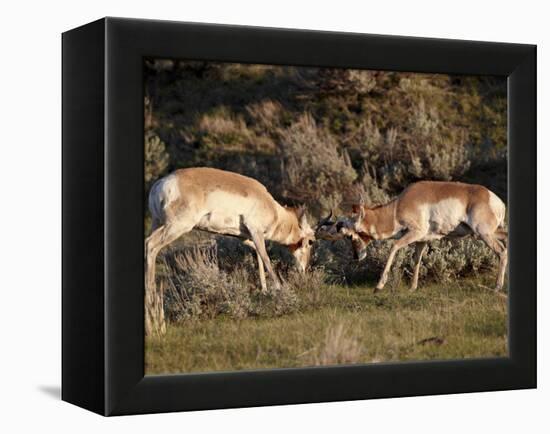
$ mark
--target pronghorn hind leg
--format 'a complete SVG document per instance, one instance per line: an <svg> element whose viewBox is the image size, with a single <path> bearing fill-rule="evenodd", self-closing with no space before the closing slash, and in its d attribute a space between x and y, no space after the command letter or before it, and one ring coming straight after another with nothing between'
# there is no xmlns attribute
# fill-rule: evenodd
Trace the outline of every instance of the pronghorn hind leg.
<svg viewBox="0 0 550 434"><path fill-rule="evenodd" d="M252 248L256 254L257 261L258 265L258 270L260 279L261 287L262 292L265 293L267 290L265 271L262 259L254 244L251 240L246 240L245 239L244 244Z"/></svg>
<svg viewBox="0 0 550 434"><path fill-rule="evenodd" d="M502 240L500 240L498 235L494 234L486 234L480 233L479 235L481 238L487 245L490 248L496 253L499 258L499 267L497 277L496 287L495 290L500 292L503 288L505 275L507 264L507 248Z"/></svg>
<svg viewBox="0 0 550 434"><path fill-rule="evenodd" d="M161 225L160 221L156 218L153 217L151 223L151 234Z"/></svg>
<svg viewBox="0 0 550 434"><path fill-rule="evenodd" d="M252 238L256 251L258 255L261 259L270 276L274 282L276 288L279 289L281 288L281 284L276 274L273 269L268 255L266 249L265 244L265 240L262 234L258 231L252 228L247 225L247 228Z"/></svg>
<svg viewBox="0 0 550 434"><path fill-rule="evenodd" d="M499 228L495 233L495 237L506 247L508 242L508 232L504 229Z"/></svg>
<svg viewBox="0 0 550 434"><path fill-rule="evenodd" d="M157 293L155 282L156 262L156 258L158 251L155 247L159 242L164 232L164 226L160 226L153 230L150 236L145 240L145 334L149 336L156 335L161 335L165 333L164 313L163 309L159 309L161 295Z"/></svg>
<svg viewBox="0 0 550 434"><path fill-rule="evenodd" d="M411 283L410 290L414 292L417 288L418 284L419 272L422 258L427 248L427 242L417 242L415 246L415 265L413 277Z"/></svg>
<svg viewBox="0 0 550 434"><path fill-rule="evenodd" d="M147 335L164 335L166 328L164 317L163 296L161 292L157 290L155 282L156 259L161 249L174 241L182 235L193 228L194 224L169 223L156 228L149 237L145 240L146 267L145 290L146 290L145 305L145 330Z"/></svg>
<svg viewBox="0 0 550 434"><path fill-rule="evenodd" d="M147 265L147 272L150 270L154 273L148 274L148 281L154 288L155 276L154 272L155 268L156 258L159 252L165 247L170 244L178 238L193 229L195 223L182 223L179 221L176 223L169 223L161 226L154 230L152 234L145 241Z"/></svg>
<svg viewBox="0 0 550 434"><path fill-rule="evenodd" d="M387 281L388 277L393 261L398 250L420 239L424 236L424 232L417 230L410 230L401 238L394 243L390 252L389 256L382 274L378 283L374 291L375 293L379 291L383 288Z"/></svg>
<svg viewBox="0 0 550 434"><path fill-rule="evenodd" d="M262 259L259 253L259 252L256 251L257 260L258 264L258 269L260 280L261 285L261 289L263 293L267 292L267 287L265 271Z"/></svg>
<svg viewBox="0 0 550 434"><path fill-rule="evenodd" d="M156 246L160 244L161 239L165 230L165 226L159 226L154 229L149 237L145 241L145 254L146 288L154 288L155 283L156 257L158 253Z"/></svg>

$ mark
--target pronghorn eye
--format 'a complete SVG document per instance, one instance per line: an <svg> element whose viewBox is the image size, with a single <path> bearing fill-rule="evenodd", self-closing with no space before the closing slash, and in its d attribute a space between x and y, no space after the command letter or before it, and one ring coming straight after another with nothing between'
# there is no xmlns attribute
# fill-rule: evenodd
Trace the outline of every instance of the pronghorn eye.
<svg viewBox="0 0 550 434"><path fill-rule="evenodd" d="M311 238L308 242L308 243L310 246L313 245L313 241L314 242Z"/></svg>
<svg viewBox="0 0 550 434"><path fill-rule="evenodd" d="M336 225L336 229L339 233L342 228L343 226L343 223L342 222L338 222Z"/></svg>

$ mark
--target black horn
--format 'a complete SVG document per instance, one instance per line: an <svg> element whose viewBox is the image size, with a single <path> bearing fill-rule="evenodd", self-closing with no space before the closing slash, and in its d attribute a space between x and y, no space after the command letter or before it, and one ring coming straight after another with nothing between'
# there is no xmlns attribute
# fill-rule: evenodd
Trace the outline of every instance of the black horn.
<svg viewBox="0 0 550 434"><path fill-rule="evenodd" d="M326 217L321 219L317 225L317 228L319 228L324 225L328 223L330 223L330 219L331 219L333 215L333 211L331 208L329 215Z"/></svg>

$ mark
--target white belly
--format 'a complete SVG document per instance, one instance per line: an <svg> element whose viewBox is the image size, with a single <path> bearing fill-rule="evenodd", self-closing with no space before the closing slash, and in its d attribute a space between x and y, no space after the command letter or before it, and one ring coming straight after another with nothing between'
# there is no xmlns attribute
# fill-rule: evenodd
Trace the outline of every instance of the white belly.
<svg viewBox="0 0 550 434"><path fill-rule="evenodd" d="M263 210L261 202L252 197L247 197L222 191L218 191L210 193L205 201L204 212L199 223L196 228L216 233L247 237L248 231L245 224L252 224L261 229L265 229L266 225L266 221L270 215Z"/></svg>
<svg viewBox="0 0 550 434"><path fill-rule="evenodd" d="M425 238L426 241L442 238L452 233L457 233L461 224L467 221L467 215L465 207L459 199L446 199L435 204L426 205L424 212L428 222L428 232Z"/></svg>
<svg viewBox="0 0 550 434"><path fill-rule="evenodd" d="M230 235L241 236L247 236L241 221L242 217L238 215L223 212L221 211L215 210L204 215L196 227L199 229L211 232Z"/></svg>

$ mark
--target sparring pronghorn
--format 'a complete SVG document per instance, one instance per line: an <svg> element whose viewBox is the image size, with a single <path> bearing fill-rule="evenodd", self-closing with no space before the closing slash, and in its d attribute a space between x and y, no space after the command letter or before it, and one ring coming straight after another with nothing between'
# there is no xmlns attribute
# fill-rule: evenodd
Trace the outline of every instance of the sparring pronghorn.
<svg viewBox="0 0 550 434"><path fill-rule="evenodd" d="M453 238L476 234L499 256L499 266L496 289L501 290L503 286L507 260L507 233L503 226L505 222L505 205L495 194L483 186L454 182L420 181L409 186L398 197L387 204L370 209L362 205L355 205L353 209L354 215L350 218L344 218L334 222L329 221L330 217L321 221L317 228L317 237L328 239L346 237L352 240L355 256L362 260L366 255L366 244L373 239L396 239L375 291L381 290L386 283L391 266L397 250L415 242L415 266L411 286L411 291L417 288L421 260L429 241L446 237Z"/></svg>
<svg viewBox="0 0 550 434"><path fill-rule="evenodd" d="M303 208L288 208L280 205L260 182L236 173L210 168L190 168L178 170L155 182L150 191L149 198L149 207L152 217L152 232L145 242L146 266L146 288L151 293L155 292L155 266L156 258L160 250L194 228L214 233L234 236L244 239L244 242L256 251L262 291L266 289L264 265L273 280L276 287L280 288L280 282L272 267L265 246L265 240L272 240L288 247L294 256L301 271L305 271L309 262L314 233L309 225Z"/></svg>

